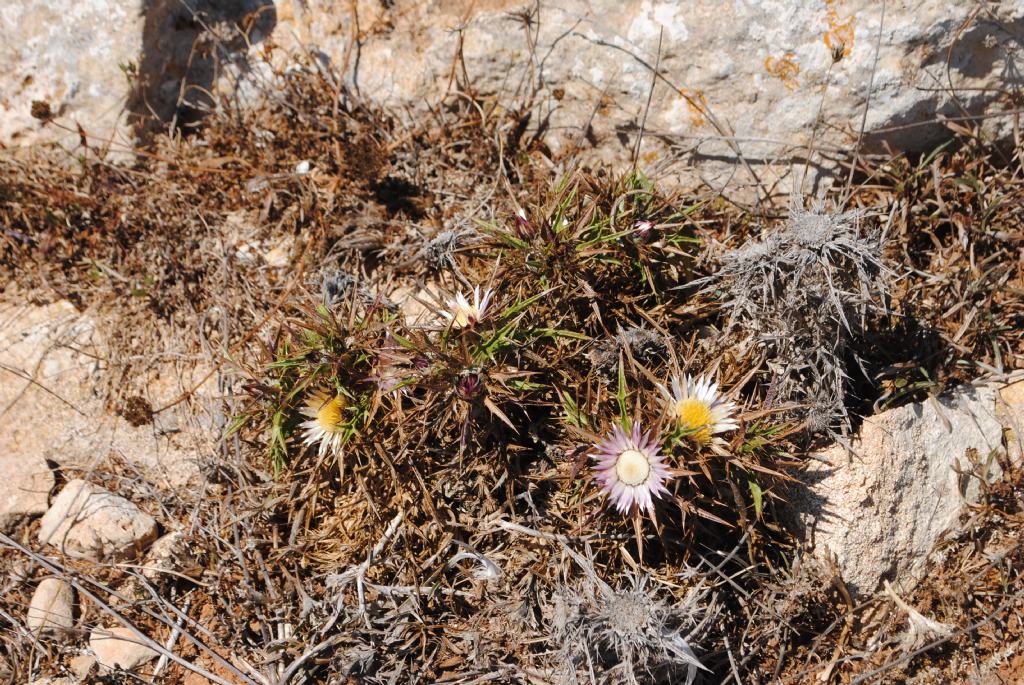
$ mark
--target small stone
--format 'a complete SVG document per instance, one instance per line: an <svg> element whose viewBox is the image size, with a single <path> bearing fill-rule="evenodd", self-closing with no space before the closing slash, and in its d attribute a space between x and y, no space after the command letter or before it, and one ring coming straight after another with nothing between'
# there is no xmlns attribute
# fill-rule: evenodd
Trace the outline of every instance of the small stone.
<svg viewBox="0 0 1024 685"><path fill-rule="evenodd" d="M291 259L291 253L294 241L290 238L285 238L275 245L275 246L264 253L263 258L264 262L270 267L280 269L289 266Z"/></svg>
<svg viewBox="0 0 1024 685"><path fill-rule="evenodd" d="M80 680L85 680L91 674L93 667L97 662L95 657L87 654L82 654L69 659L68 666L73 674Z"/></svg>
<svg viewBox="0 0 1024 685"><path fill-rule="evenodd" d="M407 325L411 327L420 327L437 325L442 321L437 312L441 307L436 296L427 288L416 288L403 286L396 289L389 295L389 299L398 304Z"/></svg>
<svg viewBox="0 0 1024 685"><path fill-rule="evenodd" d="M43 632L61 632L73 628L74 624L73 613L74 591L71 585L60 578L50 577L42 580L33 594L26 617L26 624L33 633L39 634Z"/></svg>
<svg viewBox="0 0 1024 685"><path fill-rule="evenodd" d="M108 601L114 607L120 607L129 606L146 600L149 596L146 587L140 579L133 575L114 587Z"/></svg>
<svg viewBox="0 0 1024 685"><path fill-rule="evenodd" d="M127 558L153 541L157 534L157 524L153 518L140 510L130 501L77 478L64 487L42 519L38 536L40 541L54 546L70 556L98 560L109 557Z"/></svg>
<svg viewBox="0 0 1024 685"><path fill-rule="evenodd" d="M97 662L102 666L110 669L115 668L120 668L124 670L131 670L138 667L159 656L158 652L143 644L138 636L126 627L121 626L112 628L97 628L90 634L89 645L96 656Z"/></svg>
<svg viewBox="0 0 1024 685"><path fill-rule="evenodd" d="M1006 432L1007 451L1012 462L1019 463L1024 457L1024 374L1016 374L1013 378L1020 378L1000 389L996 410L997 416L1004 427Z"/></svg>
<svg viewBox="0 0 1024 685"><path fill-rule="evenodd" d="M200 575L202 571L198 566L198 561L190 550L187 536L182 531L174 531L163 536L155 541L147 554L142 566L142 575L150 581L156 581L167 571L179 572L185 575Z"/></svg>

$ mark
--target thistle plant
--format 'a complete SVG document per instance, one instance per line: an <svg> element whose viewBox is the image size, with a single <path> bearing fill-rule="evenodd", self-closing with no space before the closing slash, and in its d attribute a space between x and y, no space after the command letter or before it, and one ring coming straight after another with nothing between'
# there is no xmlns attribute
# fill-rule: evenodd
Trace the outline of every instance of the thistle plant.
<svg viewBox="0 0 1024 685"><path fill-rule="evenodd" d="M851 422L845 402L850 359L860 364L851 342L868 330L871 312L884 308L889 283L894 273L881 261L884 238L878 231L862 231L863 210L837 211L818 201L805 210L800 200L795 200L786 226L765 236L761 241L748 243L722 254L717 272L699 282L705 293L718 298L727 315L726 329L735 332L764 353L772 376L769 385L769 399L803 406L799 412L810 432L848 430Z"/></svg>
<svg viewBox="0 0 1024 685"><path fill-rule="evenodd" d="M598 577L592 565L581 555L573 554L577 561L586 564L581 578L574 584L564 584L557 595L558 602L553 623L554 638L560 643L562 683L590 682L587 678L580 679L580 671L603 676L609 682L635 684L656 681L692 683L699 671L704 669L693 648L692 641L706 625L712 614L706 589L699 584L686 593L682 598L670 597L643 575L624 576L619 587L614 588Z"/></svg>

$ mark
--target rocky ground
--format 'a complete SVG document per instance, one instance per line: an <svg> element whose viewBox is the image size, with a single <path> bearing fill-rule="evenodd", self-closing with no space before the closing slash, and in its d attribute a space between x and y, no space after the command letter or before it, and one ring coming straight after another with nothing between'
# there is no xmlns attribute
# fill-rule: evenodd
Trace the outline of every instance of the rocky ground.
<svg viewBox="0 0 1024 685"><path fill-rule="evenodd" d="M0 676L7 683L613 683L1023 683L1024 441L1024 172L1013 105L1021 7L876 3L652 3L474 4L281 2L202 3L190 14L177 5L84 3L63 17L49 2L30 0L0 14L26 40L1 47L0 270ZM670 475L650 508L615 507L592 458L614 425L649 429ZM713 376L731 410L714 437L665 403L672 374ZM336 441L323 450L304 422L313 417ZM92 48L51 33L73 20Z"/></svg>

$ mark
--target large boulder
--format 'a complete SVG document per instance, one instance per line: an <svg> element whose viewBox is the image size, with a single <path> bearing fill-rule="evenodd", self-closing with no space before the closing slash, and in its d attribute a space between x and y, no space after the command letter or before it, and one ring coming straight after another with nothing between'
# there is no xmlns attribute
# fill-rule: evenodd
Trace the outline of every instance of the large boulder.
<svg viewBox="0 0 1024 685"><path fill-rule="evenodd" d="M961 516L969 505L977 503L986 483L998 478L1007 454L1007 441L1015 439L1009 429L1024 420L1023 379L1001 389L990 384L964 388L933 400L892 409L866 419L850 448L837 444L813 456L802 478L804 484L791 493L788 509L803 540L823 556L835 558L847 586L856 594L871 594L887 579L900 591L909 590L925 576L932 551L944 537L959 530Z"/></svg>
<svg viewBox="0 0 1024 685"><path fill-rule="evenodd" d="M265 37L277 22L272 0L91 0L87 2L57 2L53 0L19 0L5 3L0 14L0 146L56 141L69 148L78 145L80 125L91 147L124 151L135 143L135 123L153 116L164 122L188 123L205 104L223 63L245 70L246 51Z"/></svg>
<svg viewBox="0 0 1024 685"><path fill-rule="evenodd" d="M545 140L557 151L600 140L602 153L621 160L629 157L647 105L655 63L660 70L646 122L650 146L641 161L647 166L668 166L667 149L703 164L720 156L734 162L743 157L755 173L766 160L781 161L780 170L802 159L809 144L829 155L848 153L856 141L870 86L871 99L866 118L867 141L875 150L884 141L902 149L923 149L945 132L936 119L1015 109L1008 96L1021 79L1013 67L1018 32L1024 20L1024 2L1017 0L979 11L973 0L892 0L884 5L874 0L781 0L773 3L738 0L571 0L535 3L530 0L490 0L486 2L356 2L354 12L346 0L281 0L276 40L286 45L291 35L313 44L340 66L363 95L397 105L433 102L456 88L491 97L507 108L537 107L531 126L546 128ZM985 118L984 125L993 137L1010 138L1012 116ZM763 182L775 182L770 171L762 170ZM349 48L352 35L359 38L355 51ZM735 163L722 172L736 173Z"/></svg>
<svg viewBox="0 0 1024 685"><path fill-rule="evenodd" d="M44 138L74 141L78 139L75 125L79 123L99 137L130 144L131 140L117 125L125 108L129 84L126 73L139 57L144 1L54 2L50 0L20 0L4 3L0 17L0 144L35 142L41 131ZM60 126L50 125L41 130L48 113L56 116Z"/></svg>
<svg viewBox="0 0 1024 685"><path fill-rule="evenodd" d="M873 150L888 142L901 149L926 149L945 133L938 118L978 115L988 136L1008 139L1012 133L1012 94L1022 83L1012 61L1024 16L1023 0L1000 3L979 12L974 1L781 0L761 3L744 0L571 0L535 3L531 0L428 2L420 0L240 0L191 2L199 17L175 0L76 3L68 10L48 0L26 0L0 14L2 33L18 37L0 47L1 142L37 137L40 123L31 118L32 99L46 100L66 128L76 120L90 130L105 130L111 117L125 107L180 123L204 105L202 92L227 89L242 97L267 80L266 58L280 68L300 52L330 62L362 96L401 108L435 103L457 90L470 91L508 109L534 111L530 123L555 155L577 147L613 162L629 159L645 111L657 63L660 75L651 96L641 163L664 170L684 159L710 169L711 160L721 160L722 181L741 167L767 185L802 162L811 143L821 156L846 155L856 142L866 103L866 141ZM67 134L50 124L48 132ZM123 71L137 75L130 84Z"/></svg>

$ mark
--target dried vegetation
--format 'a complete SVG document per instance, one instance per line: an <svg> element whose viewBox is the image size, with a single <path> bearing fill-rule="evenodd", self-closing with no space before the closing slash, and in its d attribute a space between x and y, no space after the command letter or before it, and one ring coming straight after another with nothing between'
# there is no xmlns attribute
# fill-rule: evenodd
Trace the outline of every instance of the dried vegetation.
<svg viewBox="0 0 1024 685"><path fill-rule="evenodd" d="M414 122L363 106L314 63L282 73L259 107L219 110L196 136L160 138L130 166L110 164L86 144L75 161L0 159L0 272L25 298L65 298L116 316L107 364L111 405L126 403L145 360L160 352L224 350L234 369L222 454L207 456L201 497L124 482L112 464L95 473L186 532L189 569L150 578L129 567L47 559L30 550L31 528L6 543L0 610L0 669L11 683L68 670L86 635L61 652L48 651L20 625L33 579L45 570L69 574L83 593L80 626L112 613L164 644L191 668L171 658L146 677L160 683L194 683L196 667L211 681L272 684L310 682L808 682L824 673L836 682L922 682L920 673L967 674L965 651L1002 669L1004 640L1019 640L1021 488L1015 471L996 487L930 580L906 602L956 629L929 644L906 646L904 617L882 599L855 605L833 570L798 555L776 520L777 484L790 476L807 444L878 406L915 399L989 369L1024 368L1024 288L1021 159L1002 159L968 132L922 159L862 160L848 206L750 214L711 196L662 192L647 177L553 164L540 144L524 135L523 116L461 95ZM654 520L630 521L605 505L590 477L587 451L596 438L628 416L656 427L667 420L655 385L677 371L712 374L743 408L724 457L696 448L683 437L664 447L678 473ZM302 446L302 402L316 388L343 397L344 447L338 455ZM455 295L494 291L482 320L458 327L441 316Z"/></svg>

